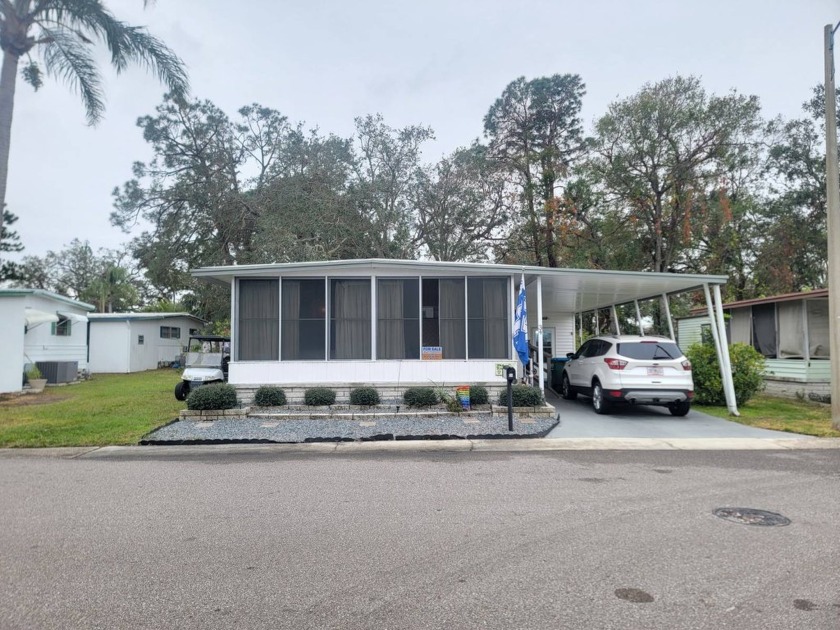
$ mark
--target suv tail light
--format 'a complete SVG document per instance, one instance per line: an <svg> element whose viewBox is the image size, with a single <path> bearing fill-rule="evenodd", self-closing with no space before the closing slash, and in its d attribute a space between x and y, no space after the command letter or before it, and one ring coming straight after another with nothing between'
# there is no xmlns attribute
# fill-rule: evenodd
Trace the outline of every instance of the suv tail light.
<svg viewBox="0 0 840 630"><path fill-rule="evenodd" d="M687 371L691 371L692 367L690 361L686 359L687 360L682 361L681 364L684 370Z"/></svg>
<svg viewBox="0 0 840 630"><path fill-rule="evenodd" d="M623 370L626 366L628 362L624 360L613 358L605 358L604 360L607 364L610 369L615 370Z"/></svg>

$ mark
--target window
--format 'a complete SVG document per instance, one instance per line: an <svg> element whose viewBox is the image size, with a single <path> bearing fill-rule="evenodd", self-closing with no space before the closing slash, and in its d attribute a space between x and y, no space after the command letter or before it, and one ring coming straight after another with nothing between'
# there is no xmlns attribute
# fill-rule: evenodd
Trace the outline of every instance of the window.
<svg viewBox="0 0 840 630"><path fill-rule="evenodd" d="M508 359L511 340L508 331L508 320L511 296L509 296L507 278L469 278L467 287L468 293L468 355L470 359Z"/></svg>
<svg viewBox="0 0 840 630"><path fill-rule="evenodd" d="M762 304L752 306L752 318L753 322L752 329L752 346L767 358L776 358L777 350L775 304Z"/></svg>
<svg viewBox="0 0 840 630"><path fill-rule="evenodd" d="M377 358L386 359L420 359L420 312L419 279L379 279L377 283Z"/></svg>
<svg viewBox="0 0 840 630"><path fill-rule="evenodd" d="M828 299L814 299L805 301L808 324L808 335L809 353L811 358L829 358L830 354L829 350L830 346L829 339L829 322Z"/></svg>
<svg viewBox="0 0 840 630"><path fill-rule="evenodd" d="M605 355L613 344L603 340L593 339L584 343L578 351L578 358L591 358Z"/></svg>
<svg viewBox="0 0 840 630"><path fill-rule="evenodd" d="M275 279L240 279L239 284L238 307L238 342L237 346L238 360L246 361L253 360L277 360L279 352L279 281Z"/></svg>
<svg viewBox="0 0 840 630"><path fill-rule="evenodd" d="M137 340L138 345L144 345L144 335L138 335L138 342Z"/></svg>
<svg viewBox="0 0 840 630"><path fill-rule="evenodd" d="M592 341L586 341L580 346L575 354L575 358L585 358L588 354L592 346Z"/></svg>
<svg viewBox="0 0 840 630"><path fill-rule="evenodd" d="M189 334L190 336L194 336L199 334L199 329L194 328L190 328L189 330Z"/></svg>
<svg viewBox="0 0 840 630"><path fill-rule="evenodd" d="M72 332L72 324L69 318L59 315L59 321L51 323L51 334L55 336L71 336Z"/></svg>
<svg viewBox="0 0 840 630"><path fill-rule="evenodd" d="M331 279L330 286L330 359L371 359L371 295L369 279Z"/></svg>
<svg viewBox="0 0 840 630"><path fill-rule="evenodd" d="M543 328L543 351L546 356L554 357L553 344L554 328ZM538 328L531 328L529 342L536 347L538 346Z"/></svg>
<svg viewBox="0 0 840 630"><path fill-rule="evenodd" d="M422 282L422 347L441 347L443 359L466 359L465 307L465 286L463 278L424 278Z"/></svg>
<svg viewBox="0 0 840 630"><path fill-rule="evenodd" d="M326 313L325 279L283 279L282 284L282 315L281 360L324 360L326 356L326 331L325 327Z"/></svg>
<svg viewBox="0 0 840 630"><path fill-rule="evenodd" d="M165 339L180 339L181 335L181 331L179 327L161 326L160 329L160 338Z"/></svg>
<svg viewBox="0 0 840 630"><path fill-rule="evenodd" d="M781 359L804 359L806 355L806 349L805 302L801 300L796 300L777 303L777 320L778 332L777 357Z"/></svg>
<svg viewBox="0 0 840 630"><path fill-rule="evenodd" d="M639 360L662 360L677 359L684 355L677 345L672 342L666 342L631 342L619 343L616 351L618 355L629 358Z"/></svg>

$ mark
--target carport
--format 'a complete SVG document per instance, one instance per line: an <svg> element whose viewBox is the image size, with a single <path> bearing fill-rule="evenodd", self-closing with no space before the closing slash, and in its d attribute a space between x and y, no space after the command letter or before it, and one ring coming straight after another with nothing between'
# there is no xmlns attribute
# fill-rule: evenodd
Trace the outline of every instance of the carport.
<svg viewBox="0 0 840 630"><path fill-rule="evenodd" d="M670 339L675 340L674 327L670 312L670 297L686 292L703 291L721 374L728 409L731 414L738 415L725 330L720 287L726 283L727 276L593 270L553 269L537 267L522 267L521 271L525 278L528 312L536 315L534 329L537 338L531 342L538 347L534 359L537 363L540 389L545 390L544 341L544 322L560 314L573 314L572 338L576 339L581 328L578 323L586 313L610 310L613 329L598 333L645 334L640 303L650 300L661 301L663 317L667 322ZM635 312L636 326L634 330L619 330L618 325L617 308L632 304Z"/></svg>

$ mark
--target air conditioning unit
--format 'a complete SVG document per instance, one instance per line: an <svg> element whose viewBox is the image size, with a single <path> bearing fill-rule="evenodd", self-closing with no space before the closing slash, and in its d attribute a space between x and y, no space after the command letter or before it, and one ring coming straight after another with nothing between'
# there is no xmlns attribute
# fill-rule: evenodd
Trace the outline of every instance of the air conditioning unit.
<svg viewBox="0 0 840 630"><path fill-rule="evenodd" d="M74 361L70 362L55 362L48 361L44 362L36 362L37 367L49 384L66 383L72 382L77 379L78 369L78 362Z"/></svg>

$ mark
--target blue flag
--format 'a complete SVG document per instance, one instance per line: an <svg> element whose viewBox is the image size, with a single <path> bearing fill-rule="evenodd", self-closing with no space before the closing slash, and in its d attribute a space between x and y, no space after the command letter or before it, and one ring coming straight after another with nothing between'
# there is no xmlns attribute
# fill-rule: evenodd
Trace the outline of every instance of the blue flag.
<svg viewBox="0 0 840 630"><path fill-rule="evenodd" d="M523 273L521 280L519 291L516 304L513 337L513 345L523 365L527 366L529 359L528 330L525 286Z"/></svg>

